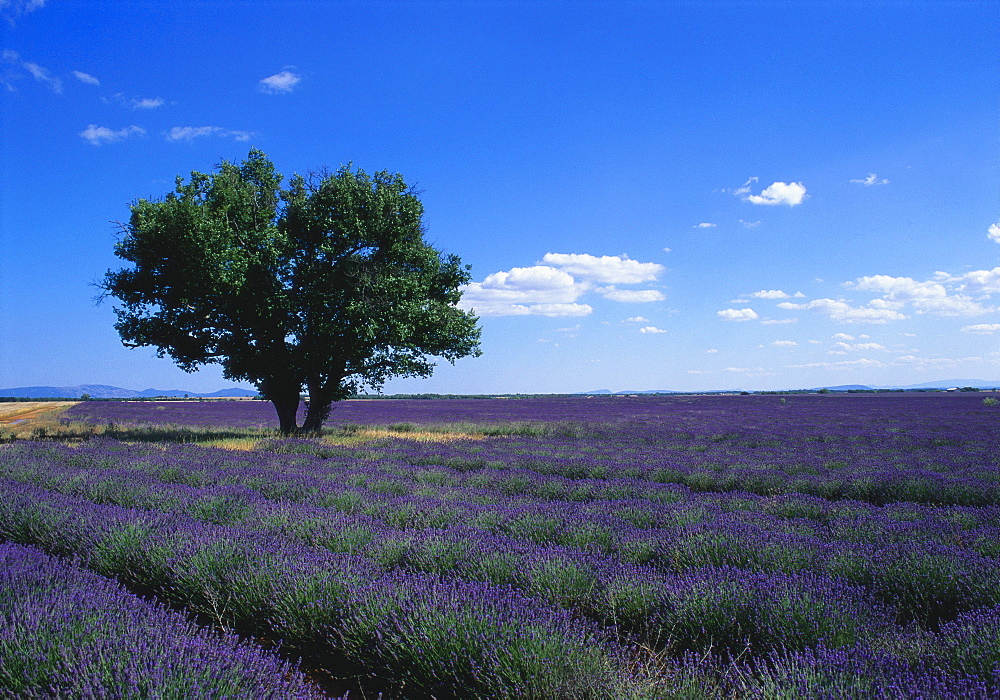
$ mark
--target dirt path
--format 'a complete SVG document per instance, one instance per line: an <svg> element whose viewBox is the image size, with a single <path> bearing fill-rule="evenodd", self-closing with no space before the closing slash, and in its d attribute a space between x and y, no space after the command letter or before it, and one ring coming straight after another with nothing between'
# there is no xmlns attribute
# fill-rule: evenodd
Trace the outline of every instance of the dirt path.
<svg viewBox="0 0 1000 700"><path fill-rule="evenodd" d="M76 401L68 401L64 402L0 402L0 425L7 425L14 424L43 417L48 417L60 412L77 403Z"/></svg>

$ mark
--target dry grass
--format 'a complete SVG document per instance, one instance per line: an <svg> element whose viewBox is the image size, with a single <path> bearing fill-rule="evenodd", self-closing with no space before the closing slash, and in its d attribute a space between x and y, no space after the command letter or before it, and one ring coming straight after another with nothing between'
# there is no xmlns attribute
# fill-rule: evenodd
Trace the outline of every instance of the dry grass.
<svg viewBox="0 0 1000 700"><path fill-rule="evenodd" d="M79 402L74 401L57 402L0 402L0 425L9 425L38 420L45 420L55 418L68 408Z"/></svg>
<svg viewBox="0 0 1000 700"><path fill-rule="evenodd" d="M59 419L64 411L79 402L73 401L47 402L0 402L0 443L15 439L26 439L64 434L67 428Z"/></svg>

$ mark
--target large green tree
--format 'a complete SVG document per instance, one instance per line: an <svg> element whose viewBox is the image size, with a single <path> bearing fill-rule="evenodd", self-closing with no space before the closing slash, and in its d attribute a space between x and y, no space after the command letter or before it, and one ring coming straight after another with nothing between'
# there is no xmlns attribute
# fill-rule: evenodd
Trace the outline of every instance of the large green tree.
<svg viewBox="0 0 1000 700"><path fill-rule="evenodd" d="M242 164L222 162L212 174L193 172L186 183L178 176L175 190L159 200L142 199L134 203L114 253L132 266L107 272L101 286L105 294L118 298L116 329L127 346L154 346L159 356L168 356L188 372L208 363L220 363L227 378L251 382L275 405L282 433L317 432L329 415L333 403L365 388L379 389L390 377L427 377L433 372L432 355L450 361L480 354L477 317L457 307L461 286L470 280L469 270L456 255L444 255L423 240L422 203L400 175L381 171L371 176L345 165L333 173L292 178L286 187L265 154L253 149ZM296 425L302 388L310 397L303 426Z"/></svg>

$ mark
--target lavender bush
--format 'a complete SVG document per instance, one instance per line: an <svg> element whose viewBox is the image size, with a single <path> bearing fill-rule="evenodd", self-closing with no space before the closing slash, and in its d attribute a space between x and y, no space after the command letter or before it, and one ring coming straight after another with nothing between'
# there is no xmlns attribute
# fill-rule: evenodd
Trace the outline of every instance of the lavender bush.
<svg viewBox="0 0 1000 700"><path fill-rule="evenodd" d="M337 693L368 677L367 688L407 697L998 697L997 611L1000 604L1000 427L975 395L744 396L343 402L336 407L326 438L284 440L270 432L268 406L259 402L82 403L66 419L117 426L78 445L26 440L0 446L0 538L79 558L90 569L240 634L282 642L283 654L332 673ZM253 450L222 450L171 440L201 441L236 435L257 443ZM374 439L363 426L390 427Z"/></svg>

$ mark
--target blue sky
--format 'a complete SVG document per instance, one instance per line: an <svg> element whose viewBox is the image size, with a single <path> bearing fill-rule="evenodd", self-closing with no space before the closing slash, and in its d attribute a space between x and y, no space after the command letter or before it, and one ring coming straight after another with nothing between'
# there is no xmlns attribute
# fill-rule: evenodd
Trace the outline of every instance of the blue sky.
<svg viewBox="0 0 1000 700"><path fill-rule="evenodd" d="M1000 380L1000 53L997 40L1000 6L994 2L472 2L89 2L81 0L0 0L0 387L90 383L210 391L230 385L214 367L188 376L150 349L123 349L113 328L113 303L94 304L94 281L119 262L113 255L117 221L126 220L130 201L164 196L176 177L263 149L285 175L345 164L399 172L422 191L429 242L472 265L474 279L462 301L482 316L484 356L441 365L432 379L391 381L387 392L569 392L599 389L772 389L847 384L906 384L955 377Z"/></svg>

